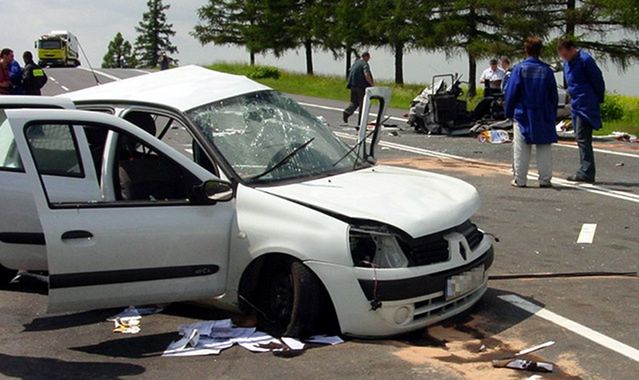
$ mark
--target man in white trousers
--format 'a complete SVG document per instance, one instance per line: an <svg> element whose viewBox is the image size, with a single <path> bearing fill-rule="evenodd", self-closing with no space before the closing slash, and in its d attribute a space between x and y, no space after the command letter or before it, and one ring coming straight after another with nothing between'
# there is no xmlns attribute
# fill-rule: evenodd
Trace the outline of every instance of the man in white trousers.
<svg viewBox="0 0 639 380"><path fill-rule="evenodd" d="M533 144L536 148L537 167L539 174L539 186L543 188L552 187L552 144L557 142L557 136L555 126L557 113L558 97L557 86L553 71L550 66L539 59L543 46L542 41L537 37L529 37L524 44L524 49L528 58L514 68L506 90L505 99L506 116L514 120L514 178L511 184L515 187L526 187L530 160Z"/></svg>

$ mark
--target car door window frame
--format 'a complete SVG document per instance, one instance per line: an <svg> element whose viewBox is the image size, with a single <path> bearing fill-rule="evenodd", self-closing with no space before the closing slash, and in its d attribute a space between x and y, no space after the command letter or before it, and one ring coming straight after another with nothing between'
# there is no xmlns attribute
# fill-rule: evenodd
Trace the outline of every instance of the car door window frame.
<svg viewBox="0 0 639 380"><path fill-rule="evenodd" d="M70 126L74 138L74 142L83 170L83 178L64 176L64 178L74 179L91 180L91 178L87 178L85 169L88 165L84 162L90 158L90 153L84 155L80 149L75 128L83 128L87 126L92 126L104 128L109 130L103 153L102 173L102 177L99 182L96 175L92 179L97 181L96 186L101 189L102 182L106 179L113 181L113 176L104 177L104 169L106 165L114 165L115 151L107 152L117 149L117 138L116 134L129 136L138 140L142 140L136 136L130 134L121 128L115 125L82 120L34 120L25 124L23 128L24 137L41 185L49 208L54 209L122 208L139 207L159 207L182 206L190 206L194 204L188 199L181 200L133 201L118 200L114 198L105 200L103 191L101 200L94 202L52 202L45 182L43 176L48 174L43 174L39 171L25 131L32 125L40 125L53 124ZM147 141L143 140L141 141L150 146L157 153L194 177L199 179L198 175L194 174L188 169ZM115 138L109 143L111 134ZM107 159L111 157L110 161Z"/></svg>
<svg viewBox="0 0 639 380"><path fill-rule="evenodd" d="M75 129L75 124L71 122L43 121L37 120L39 121L31 121L25 124L23 130L24 136L30 153L39 176L45 176L61 177L81 179L87 179L86 169L82 157L82 153ZM73 143L76 158L78 162L79 170L79 174L70 174L51 172L42 172L35 155L34 150L29 137L27 133L28 129L34 126L46 126L48 125L60 125L68 127Z"/></svg>

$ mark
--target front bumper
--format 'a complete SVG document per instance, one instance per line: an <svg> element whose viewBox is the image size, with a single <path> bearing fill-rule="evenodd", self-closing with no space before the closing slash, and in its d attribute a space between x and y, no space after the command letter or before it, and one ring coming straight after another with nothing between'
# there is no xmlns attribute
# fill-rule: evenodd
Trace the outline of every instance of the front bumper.
<svg viewBox="0 0 639 380"><path fill-rule="evenodd" d="M336 311L342 333L346 335L362 337L380 337L397 335L419 329L456 315L468 309L478 302L486 291L488 278L486 272L492 264L494 258L493 239L485 235L480 245L465 259L453 252L448 262L426 266L396 269L383 269L357 268L312 261L305 262L321 279L328 291ZM449 278L481 267L485 270L478 285L455 298L446 298L446 287ZM373 301L379 301L375 309Z"/></svg>

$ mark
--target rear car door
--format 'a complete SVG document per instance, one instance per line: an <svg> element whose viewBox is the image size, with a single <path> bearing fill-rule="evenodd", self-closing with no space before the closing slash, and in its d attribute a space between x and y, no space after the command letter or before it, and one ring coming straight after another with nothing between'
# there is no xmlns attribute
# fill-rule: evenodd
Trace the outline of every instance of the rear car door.
<svg viewBox="0 0 639 380"><path fill-rule="evenodd" d="M206 203L189 200L190 190L215 177L158 140L124 121L111 116L88 112L66 111L7 111L16 138L26 173L30 179L45 237L49 274L49 311L54 312L191 300L220 296L225 292L230 227L234 219L234 202ZM106 195L102 188L110 188L114 196Z"/></svg>

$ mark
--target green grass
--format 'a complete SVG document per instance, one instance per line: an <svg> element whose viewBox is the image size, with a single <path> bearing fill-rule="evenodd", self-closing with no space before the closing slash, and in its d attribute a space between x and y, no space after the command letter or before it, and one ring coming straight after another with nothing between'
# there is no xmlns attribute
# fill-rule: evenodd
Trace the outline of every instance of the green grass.
<svg viewBox="0 0 639 380"><path fill-rule="evenodd" d="M637 135L639 135L639 97L628 96L616 94L607 94L608 98L611 98L619 104L623 110L623 117L618 120L604 122L604 127L596 133L599 135L607 135L615 131L621 131Z"/></svg>
<svg viewBox="0 0 639 380"><path fill-rule="evenodd" d="M309 76L305 74L291 72L280 70L281 74L279 79L268 78L254 79L263 84L282 92L293 94L310 96L343 101L347 102L350 96L345 81L344 77L321 75ZM385 81L379 81L377 85L391 87L393 94L390 107L408 110L407 109L414 97L424 89L425 85L419 84L407 84L403 86L398 86L391 82ZM254 69L249 65L236 63L218 62L206 67L214 70L241 75L247 75Z"/></svg>
<svg viewBox="0 0 639 380"><path fill-rule="evenodd" d="M349 98L349 92L345 86L345 79L341 76L316 75L310 76L305 74L286 71L280 69L281 76L277 79L270 78L254 79L265 85L285 93L317 97L347 102ZM623 110L623 117L618 120L604 122L604 128L597 132L598 135L607 135L614 131L621 131L639 135L639 97L611 94L609 95ZM377 85L390 87L393 93L390 107L408 111L409 105L413 98L422 91L426 85L417 83L400 86L390 81L379 81ZM248 75L255 69L248 64L225 62L217 62L206 67L218 71L241 75ZM468 100L469 108L473 108L481 98L482 89L478 87L478 96Z"/></svg>

